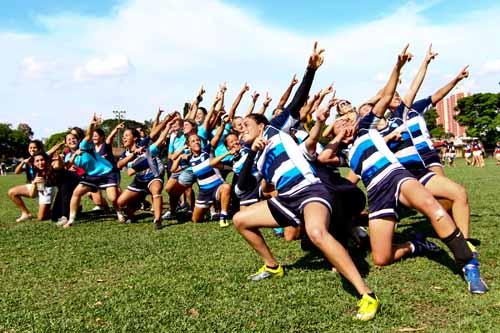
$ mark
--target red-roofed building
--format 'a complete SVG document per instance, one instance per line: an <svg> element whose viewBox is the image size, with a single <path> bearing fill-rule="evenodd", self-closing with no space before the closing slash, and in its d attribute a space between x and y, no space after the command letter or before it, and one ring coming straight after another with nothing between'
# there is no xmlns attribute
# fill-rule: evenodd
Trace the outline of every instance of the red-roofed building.
<svg viewBox="0 0 500 333"><path fill-rule="evenodd" d="M454 118L456 113L455 109L458 100L464 97L470 96L472 93L462 92L457 93L449 96L437 103L436 108L438 114L437 123L438 125L442 125L445 131L446 132L453 133L455 137L466 137L466 128L458 124Z"/></svg>

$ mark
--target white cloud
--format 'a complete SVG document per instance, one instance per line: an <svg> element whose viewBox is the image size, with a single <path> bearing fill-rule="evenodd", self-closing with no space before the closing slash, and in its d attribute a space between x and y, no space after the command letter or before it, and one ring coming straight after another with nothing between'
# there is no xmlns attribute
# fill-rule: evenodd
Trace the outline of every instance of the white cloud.
<svg viewBox="0 0 500 333"><path fill-rule="evenodd" d="M129 60L126 56L120 55L112 55L107 57L99 58L93 58L88 61L84 66L79 67L75 70L74 75L75 80L80 81L94 78L123 76L128 74L131 69L131 64Z"/></svg>
<svg viewBox="0 0 500 333"><path fill-rule="evenodd" d="M33 56L29 56L24 58L21 63L21 68L23 76L28 79L39 79L41 78L54 67L54 63L45 63L37 59Z"/></svg>
<svg viewBox="0 0 500 333"><path fill-rule="evenodd" d="M496 59L498 60L490 60L483 64L481 72L483 74L489 74L500 73L500 59Z"/></svg>
<svg viewBox="0 0 500 333"><path fill-rule="evenodd" d="M218 0L130 0L118 5L108 17L90 17L68 14L38 18L46 29L45 33L31 35L0 32L0 49L10 51L0 54L0 70L4 78L0 84L0 95L4 109L10 110L5 121L16 123L21 120L30 123L29 110L36 110L41 115L32 126L37 134L47 127L57 131L72 125L83 125L93 110L111 118L113 109L126 109L128 117L140 120L153 117L158 104L168 110L182 108L183 103L191 99L202 82L207 88L207 105L220 81L229 81L227 104L231 103L242 83L246 81L263 95L268 90L276 103L294 72L300 77L303 72L314 40L319 40L320 46L326 48L324 64L317 74L312 91L316 91L334 81L338 96L359 103L376 92L387 79L399 51L408 41L415 60L403 68L402 87L407 86L423 58L430 42L439 55L432 64L421 91L422 95L431 93L447 82L445 74L454 75L466 64L471 64L471 76L476 80L469 87L475 91L496 91L498 81L492 72L475 73L491 60L487 55L500 54L500 44L482 42L497 39L500 11L499 6L458 15L455 22L430 21L425 18L423 10L433 6L431 1L422 8L410 3L387 15L330 33L320 32L313 34L291 32L262 21L246 11ZM30 58L25 65L31 75L40 75L47 80L19 81L13 65ZM57 62L57 70L43 70L43 63ZM241 104L241 111L247 107L248 95Z"/></svg>

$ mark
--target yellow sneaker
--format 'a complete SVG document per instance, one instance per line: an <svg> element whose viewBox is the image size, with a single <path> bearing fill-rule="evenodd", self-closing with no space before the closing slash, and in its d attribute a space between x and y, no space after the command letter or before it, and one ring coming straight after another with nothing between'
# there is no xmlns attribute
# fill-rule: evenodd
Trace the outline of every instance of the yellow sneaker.
<svg viewBox="0 0 500 333"><path fill-rule="evenodd" d="M229 222L226 220L220 220L219 222L219 226L222 228L228 227L229 226Z"/></svg>
<svg viewBox="0 0 500 333"><path fill-rule="evenodd" d="M271 269L264 265L255 273L249 276L249 280L255 281L259 281L268 278L280 278L284 276L284 270L282 266L280 265L275 269Z"/></svg>
<svg viewBox="0 0 500 333"><path fill-rule="evenodd" d="M375 296L374 298L367 294L364 294L361 299L358 303L358 311L356 315L355 319L363 321L367 321L373 319L380 307L379 299Z"/></svg>

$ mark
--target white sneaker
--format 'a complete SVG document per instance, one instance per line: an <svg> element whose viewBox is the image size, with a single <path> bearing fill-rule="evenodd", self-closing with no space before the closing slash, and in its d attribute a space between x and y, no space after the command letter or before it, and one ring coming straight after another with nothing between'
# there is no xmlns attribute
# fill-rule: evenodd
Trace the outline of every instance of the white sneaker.
<svg viewBox="0 0 500 333"><path fill-rule="evenodd" d="M124 214L120 213L122 212L117 212L117 217L119 222L123 224L126 222L126 218L125 218Z"/></svg>
<svg viewBox="0 0 500 333"><path fill-rule="evenodd" d="M99 206L97 205L90 211L99 211L103 209Z"/></svg>
<svg viewBox="0 0 500 333"><path fill-rule="evenodd" d="M171 211L167 211L164 215L163 213L162 219L167 220L172 218L172 214Z"/></svg>
<svg viewBox="0 0 500 333"><path fill-rule="evenodd" d="M60 217L56 223L56 226L61 227L65 225L68 221L68 219L64 216Z"/></svg>

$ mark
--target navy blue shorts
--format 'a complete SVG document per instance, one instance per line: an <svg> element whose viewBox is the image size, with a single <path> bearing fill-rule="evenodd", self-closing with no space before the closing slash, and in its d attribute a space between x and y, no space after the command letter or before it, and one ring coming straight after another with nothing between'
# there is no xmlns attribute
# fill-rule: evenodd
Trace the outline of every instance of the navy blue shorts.
<svg viewBox="0 0 500 333"><path fill-rule="evenodd" d="M242 192L235 189L237 197L239 198L240 202L240 207L243 206L249 206L259 201L262 197L261 189L260 185L258 185L252 190Z"/></svg>
<svg viewBox="0 0 500 333"><path fill-rule="evenodd" d="M200 189L196 198L195 205L196 207L203 208L209 208L211 204L215 201L218 201L220 197L220 187L222 184L217 187L210 190L202 190Z"/></svg>
<svg viewBox="0 0 500 333"><path fill-rule="evenodd" d="M109 187L117 187L119 183L119 174L114 171L108 173L103 175L97 176L83 175L79 183L88 187L90 187L92 192L96 192L100 189L105 189Z"/></svg>
<svg viewBox="0 0 500 333"><path fill-rule="evenodd" d="M399 203L400 187L406 180L415 179L410 172L405 169L396 169L391 172L384 178L370 189L367 194L368 198L369 219L390 218L398 219L398 216L397 212Z"/></svg>
<svg viewBox="0 0 500 333"><path fill-rule="evenodd" d="M423 161L425 166L428 168L435 166L438 166L442 167L442 166L439 155L438 154L435 150L432 150L427 153L422 155L421 157Z"/></svg>
<svg viewBox="0 0 500 333"><path fill-rule="evenodd" d="M163 187L163 177L152 178L152 179L145 181L138 180L136 176L127 188L129 190L133 192L136 192L150 194L149 186L155 181L160 181Z"/></svg>
<svg viewBox="0 0 500 333"><path fill-rule="evenodd" d="M422 169L413 169L408 171L421 183L421 184L425 186L432 177L436 175L435 172L432 171L426 168Z"/></svg>
<svg viewBox="0 0 500 333"><path fill-rule="evenodd" d="M290 226L299 226L303 221L303 209L306 204L313 202L321 203L329 209L331 215L332 212L331 199L330 194L322 183L317 183L306 187L295 193L289 196L279 195L267 200L268 206L272 215L278 224L283 227Z"/></svg>

